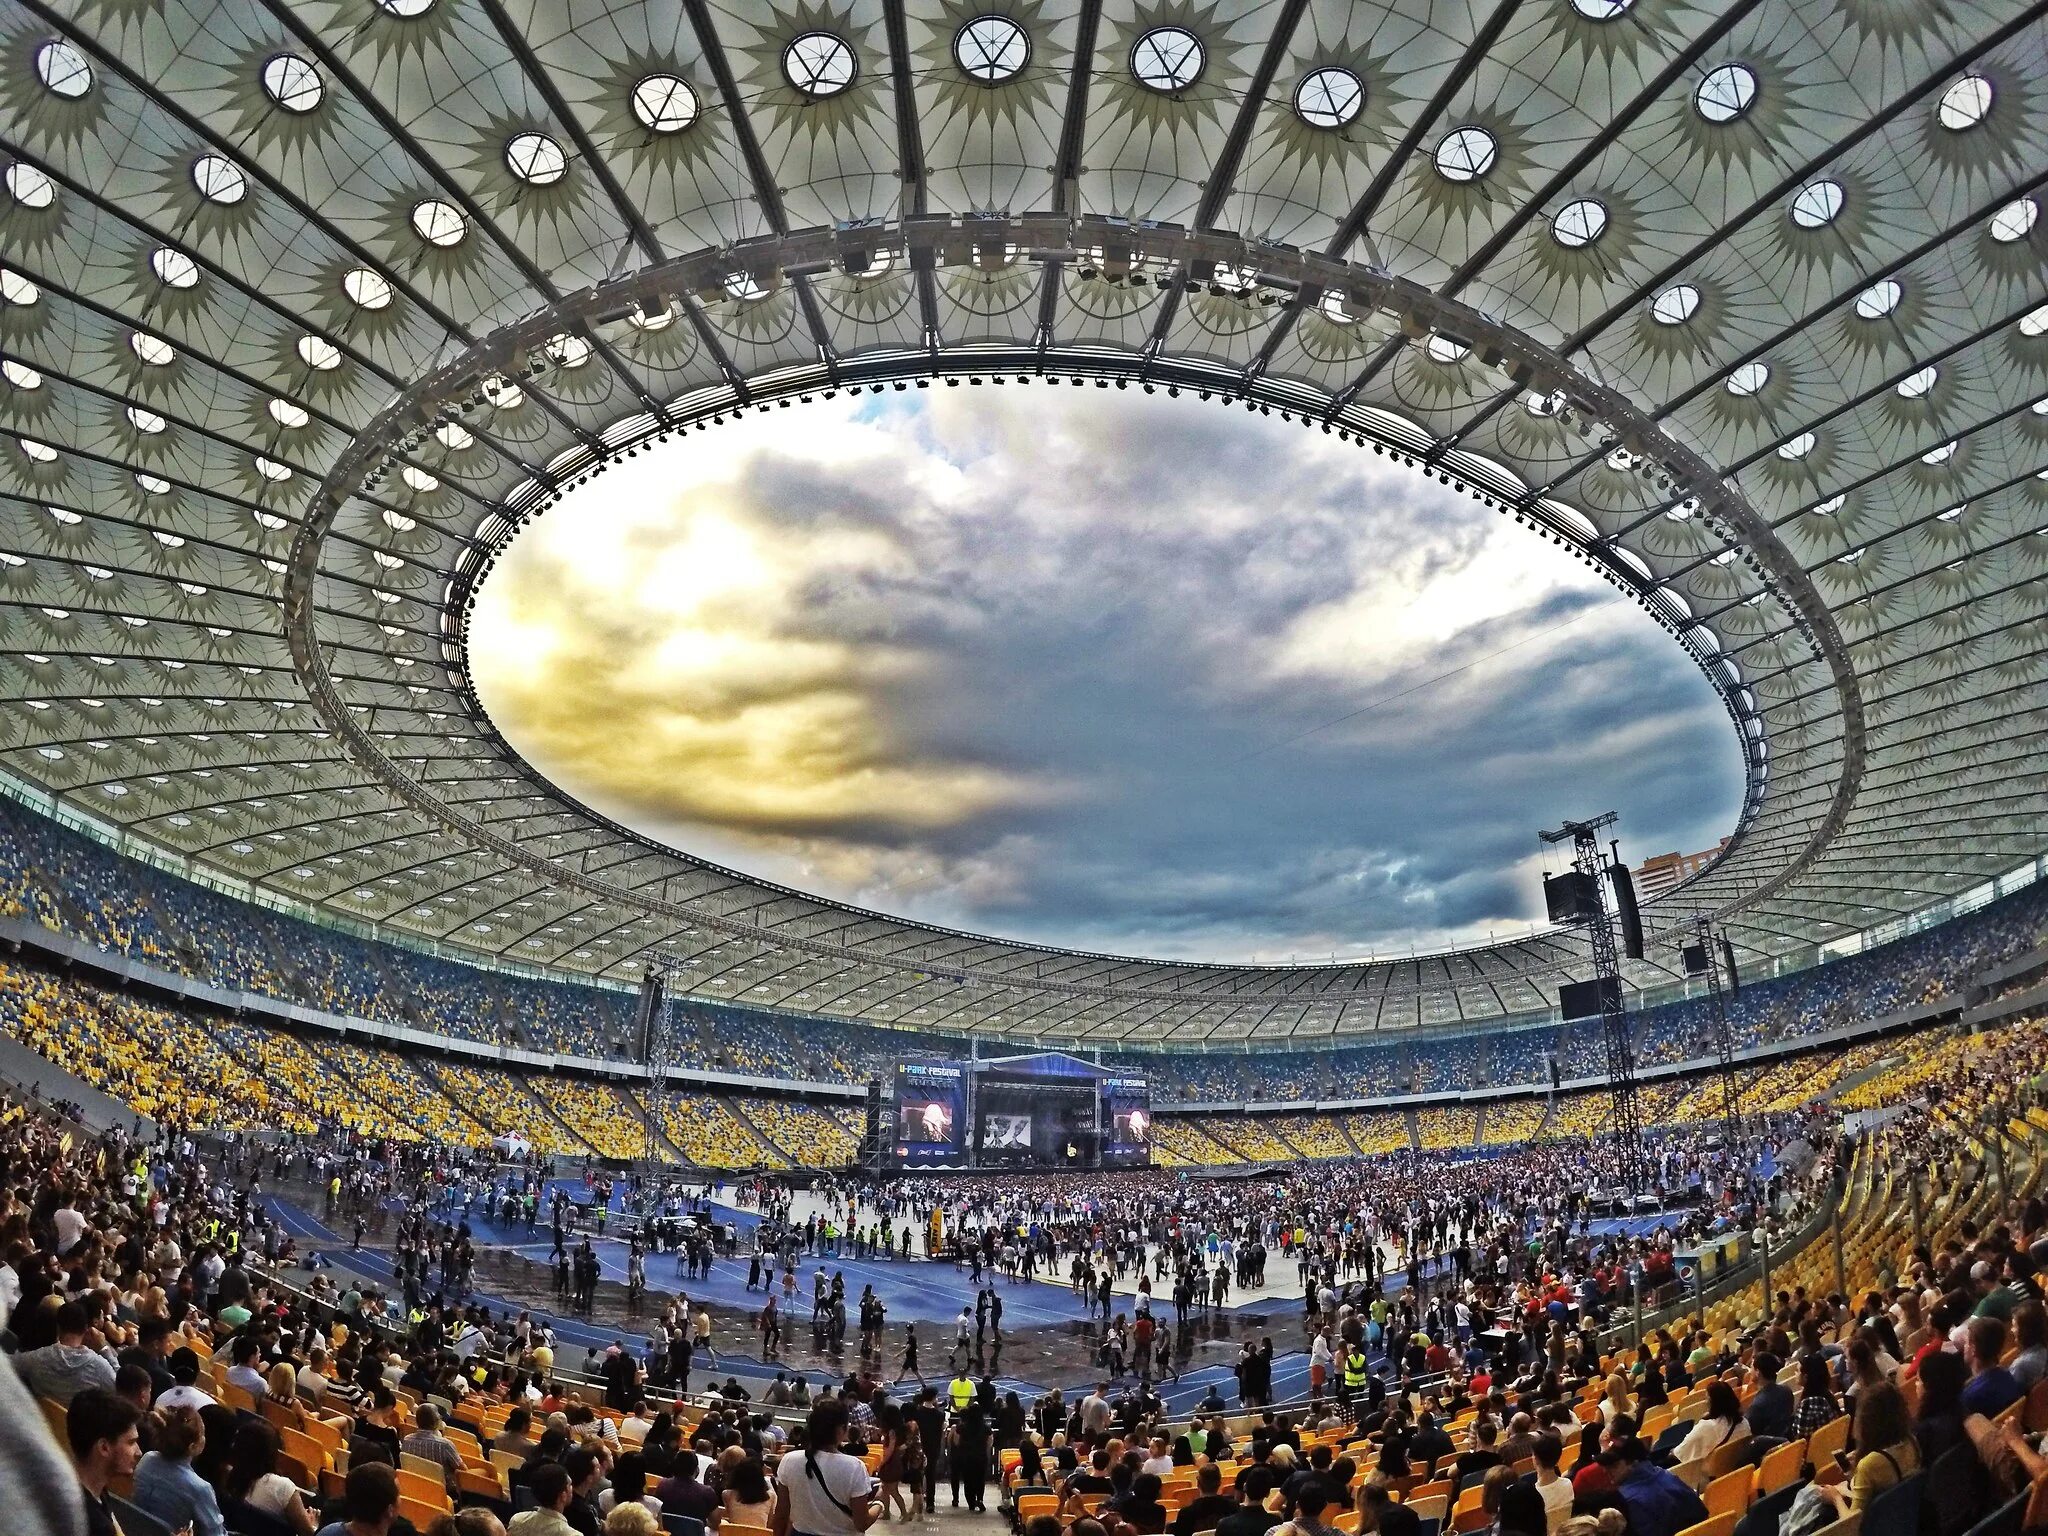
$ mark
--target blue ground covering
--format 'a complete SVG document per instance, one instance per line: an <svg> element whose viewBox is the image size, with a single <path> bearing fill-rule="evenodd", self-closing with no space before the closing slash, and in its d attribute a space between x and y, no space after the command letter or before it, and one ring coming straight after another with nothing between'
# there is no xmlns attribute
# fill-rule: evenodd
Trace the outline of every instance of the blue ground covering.
<svg viewBox="0 0 2048 1536"><path fill-rule="evenodd" d="M786 1337L807 1330L813 1272L821 1263L827 1274L844 1273L850 1312L864 1285L872 1285L893 1324L919 1324L921 1362L933 1382L942 1381L957 1311L975 1295L965 1267L925 1260L810 1259L799 1265L796 1301L783 1321ZM1063 1283L998 1281L1008 1342L1004 1364L1025 1371L1039 1354L1023 1331L1084 1322L1087 1308ZM746 1290L748 1259L715 1261L709 1279L686 1280L678 1268L678 1255L649 1254L646 1267L650 1292L674 1292L750 1313L760 1306L762 1292ZM387 1284L394 1272L388 1255L367 1250L348 1254L345 1241L300 1207L271 1196L266 1202L286 1230L310 1247ZM1217 1359L1160 1388L1171 1412L1191 1410L1213 1381L1235 1407L1234 1343L1197 1346ZM553 1239L545 1218L530 1235L522 1223L506 1226L473 1213L467 1217L478 1242L506 1247L546 1265ZM559 1342L574 1351L605 1348L622 1337L619 1331L541 1309L529 1309L551 1325ZM1283 1292L1238 1302L1232 1310L1271 1314L1275 1336L1298 1337L1298 1301ZM1303 1349L1275 1355L1274 1388L1278 1400L1307 1395L1309 1358ZM735 1371L744 1379L765 1379L778 1370L796 1372L796 1368L720 1347L716 1352L718 1376ZM628 1249L624 1240L608 1237L592 1240L604 1278L624 1284ZM1648 1233L1667 1218L1663 1213L1593 1221L1595 1233ZM998 1376L998 1387L1030 1394L1084 1383L1069 1370L1049 1373L1063 1380L1039 1382ZM714 1198L709 1206L718 1219L737 1221L744 1239L759 1217ZM521 1311L516 1302L480 1290L473 1298L496 1311ZM589 1199L580 1180L560 1180L573 1199ZM813 1367L800 1371L816 1385L832 1373ZM1390 1293L1405 1281L1398 1268L1385 1279ZM615 1190L610 1210L623 1213L623 1186ZM627 1335L623 1342L639 1353L644 1339ZM893 1349L883 1376L891 1375L900 1361ZM711 1380L693 1371L693 1388ZM1133 1297L1118 1297L1127 1312Z"/></svg>

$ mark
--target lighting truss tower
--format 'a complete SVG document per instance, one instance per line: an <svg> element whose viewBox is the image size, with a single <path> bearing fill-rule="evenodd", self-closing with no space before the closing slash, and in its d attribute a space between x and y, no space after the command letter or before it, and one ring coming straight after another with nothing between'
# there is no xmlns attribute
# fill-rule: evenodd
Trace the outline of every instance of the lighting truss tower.
<svg viewBox="0 0 2048 1536"><path fill-rule="evenodd" d="M1631 1196L1642 1194L1649 1186L1648 1159L1643 1143L1640 1108L1627 1015L1622 1006L1618 951L1603 889L1607 872L1598 834L1619 819L1612 811L1584 821L1566 821L1560 828L1539 834L1546 844L1572 843L1575 866L1591 905L1575 922L1587 930L1592 954L1612 1101L1612 1138L1623 1183Z"/></svg>
<svg viewBox="0 0 2048 1536"><path fill-rule="evenodd" d="M650 1165L660 1161L659 1106L672 1068L680 1058L677 1036L681 1027L677 1017L677 999L673 982L676 973L686 967L685 957L669 951L652 951L645 959L646 972L659 976L662 984L661 998L647 1027L646 1056L649 1086L646 1107L646 1158Z"/></svg>
<svg viewBox="0 0 2048 1536"><path fill-rule="evenodd" d="M1727 1004L1727 993L1721 971L1717 937L1705 913L1695 913L1692 919L1694 942L1704 954L1710 1016L1723 1092L1724 1137L1731 1150L1741 1144L1743 1125L1740 1103L1741 1092L1734 1060L1734 1049Z"/></svg>

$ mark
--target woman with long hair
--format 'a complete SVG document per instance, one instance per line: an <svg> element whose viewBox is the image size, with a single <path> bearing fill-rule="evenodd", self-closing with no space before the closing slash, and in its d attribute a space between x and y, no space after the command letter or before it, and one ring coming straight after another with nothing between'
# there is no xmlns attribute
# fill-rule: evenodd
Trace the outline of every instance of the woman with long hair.
<svg viewBox="0 0 2048 1536"><path fill-rule="evenodd" d="M913 1516L915 1502L907 1486L909 1481L904 1463L906 1442L911 1423L897 1406L885 1400L878 1400L875 1406L875 1422L881 1436L881 1456L876 1472L880 1494L883 1520L887 1520L901 1506L900 1518L907 1520Z"/></svg>
<svg viewBox="0 0 2048 1536"><path fill-rule="evenodd" d="M1728 1382L1716 1380L1708 1384L1705 1411L1681 1442L1676 1452L1676 1463L1681 1464L1702 1460L1725 1445L1747 1439L1750 1434L1737 1393Z"/></svg>
<svg viewBox="0 0 2048 1536"><path fill-rule="evenodd" d="M773 1512L773 1499L764 1468L758 1459L749 1457L735 1465L729 1473L722 1496L721 1520L748 1525L768 1526Z"/></svg>
<svg viewBox="0 0 2048 1536"><path fill-rule="evenodd" d="M1854 1437L1860 1452L1847 1482L1821 1486L1821 1492L1832 1501L1842 1516L1865 1511L1876 1496L1904 1481L1922 1466L1903 1394L1889 1382L1880 1380L1859 1393L1855 1414Z"/></svg>
<svg viewBox="0 0 2048 1536"><path fill-rule="evenodd" d="M647 1465L643 1452L627 1450L618 1456L612 1467L608 1485L598 1496L598 1514L607 1516L612 1509L622 1504L637 1503L645 1505L659 1522L662 1508L661 1500L650 1491Z"/></svg>
<svg viewBox="0 0 2048 1536"><path fill-rule="evenodd" d="M1600 1418L1603 1425L1610 1424L1618 1414L1633 1414L1634 1408L1627 1377L1618 1371L1609 1375L1606 1379L1599 1409Z"/></svg>
<svg viewBox="0 0 2048 1536"><path fill-rule="evenodd" d="M1795 1417L1795 1429L1798 1435L1806 1437L1841 1415L1842 1409L1834 1393L1830 1367L1824 1355L1813 1354L1803 1358L1801 1365L1801 1385Z"/></svg>
<svg viewBox="0 0 2048 1536"><path fill-rule="evenodd" d="M1922 1465L1932 1467L1948 1449L1967 1442L1959 1399L1969 1377L1961 1355L1944 1350L1927 1356L1920 1366L1921 1397L1914 1421L1914 1435Z"/></svg>
<svg viewBox="0 0 2048 1536"><path fill-rule="evenodd" d="M315 1536L316 1525L296 1485L275 1470L282 1443L276 1427L264 1419L244 1419L237 1428L219 1488L222 1503L229 1507L242 1503L282 1522L302 1536Z"/></svg>

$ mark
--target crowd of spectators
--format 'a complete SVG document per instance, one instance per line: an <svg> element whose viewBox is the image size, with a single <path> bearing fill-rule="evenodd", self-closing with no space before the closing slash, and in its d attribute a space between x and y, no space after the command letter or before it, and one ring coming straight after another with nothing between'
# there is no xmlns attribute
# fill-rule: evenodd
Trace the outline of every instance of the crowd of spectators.
<svg viewBox="0 0 2048 1536"><path fill-rule="evenodd" d="M631 1033L632 996L620 991L485 970L290 917L169 875L0 798L0 909L96 945L216 983L340 1013L482 1041L601 1058L614 1055ZM1606 1069L1605 1043L1596 1020L1477 1033L1434 1031L1341 1048L1114 1054L1106 1064L1144 1075L1163 1101L1237 1103L1444 1093L1546 1080L1553 1060L1566 1080L1598 1076ZM1746 985L1728 1004L1737 1048L1819 1033L1962 990L1974 973L2037 946L2048 918L2048 892L2035 885L1950 923L1832 963ZM691 1000L683 1005L677 1067L815 1080L860 1081L887 1073L908 1054L965 1055L966 1041ZM1712 1056L1708 1007L1697 999L1632 1015L1639 1066Z"/></svg>

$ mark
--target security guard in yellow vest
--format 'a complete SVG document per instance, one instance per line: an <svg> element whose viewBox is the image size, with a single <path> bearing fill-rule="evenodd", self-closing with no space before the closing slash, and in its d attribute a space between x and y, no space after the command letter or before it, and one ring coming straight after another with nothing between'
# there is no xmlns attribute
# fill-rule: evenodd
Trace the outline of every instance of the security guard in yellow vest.
<svg viewBox="0 0 2048 1536"><path fill-rule="evenodd" d="M1367 1357L1360 1346L1353 1345L1344 1357L1340 1398L1347 1410L1366 1390L1369 1373Z"/></svg>

